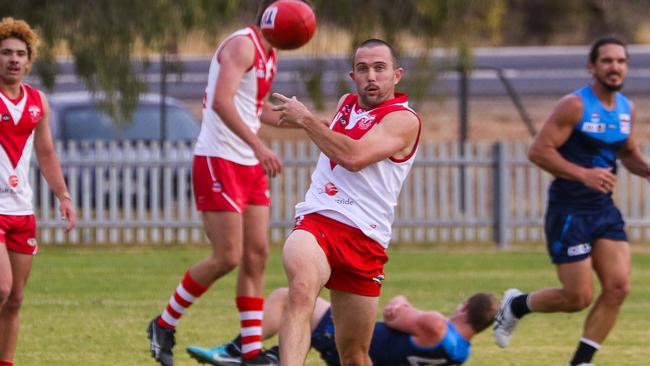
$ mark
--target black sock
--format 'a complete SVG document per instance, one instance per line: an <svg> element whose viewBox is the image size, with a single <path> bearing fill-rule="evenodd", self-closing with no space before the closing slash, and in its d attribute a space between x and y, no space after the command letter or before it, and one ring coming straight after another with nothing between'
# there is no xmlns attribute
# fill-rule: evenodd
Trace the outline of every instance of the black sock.
<svg viewBox="0 0 650 366"><path fill-rule="evenodd" d="M527 299L530 294L523 294L514 298L511 303L511 309L514 316L519 319L525 315L531 312L527 304Z"/></svg>
<svg viewBox="0 0 650 366"><path fill-rule="evenodd" d="M239 335L233 339L228 346L229 350L232 354L241 354L241 335Z"/></svg>
<svg viewBox="0 0 650 366"><path fill-rule="evenodd" d="M575 353L569 365L579 365L583 363L590 363L596 351L598 350L599 346L598 344L592 341L582 338L581 339Z"/></svg>

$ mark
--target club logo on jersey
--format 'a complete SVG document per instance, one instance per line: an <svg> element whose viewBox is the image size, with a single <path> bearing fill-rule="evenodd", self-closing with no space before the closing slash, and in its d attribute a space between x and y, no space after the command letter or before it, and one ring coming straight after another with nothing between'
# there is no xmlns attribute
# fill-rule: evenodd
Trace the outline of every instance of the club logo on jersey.
<svg viewBox="0 0 650 366"><path fill-rule="evenodd" d="M593 113L592 112L590 121L596 123L600 122L600 117L598 113Z"/></svg>
<svg viewBox="0 0 650 366"><path fill-rule="evenodd" d="M297 227L301 225L303 220L305 216L303 215L296 217L295 222L295 226Z"/></svg>
<svg viewBox="0 0 650 366"><path fill-rule="evenodd" d="M631 118L629 114L621 113L620 115L619 113L620 127L620 132L623 134L630 134L631 132Z"/></svg>
<svg viewBox="0 0 650 366"><path fill-rule="evenodd" d="M275 20L278 10L279 9L275 6L271 6L266 9L262 16L261 23L261 28L264 29L273 29L274 27Z"/></svg>
<svg viewBox="0 0 650 366"><path fill-rule="evenodd" d="M10 115L6 114L3 114L1 118L1 121L7 122L5 121L10 121L11 118Z"/></svg>
<svg viewBox="0 0 650 366"><path fill-rule="evenodd" d="M369 128L372 124L376 116L372 115L367 115L359 118L357 125L360 129L365 130Z"/></svg>
<svg viewBox="0 0 650 366"><path fill-rule="evenodd" d="M220 182L214 181L212 184L212 191L218 193L220 193L222 190L222 184L221 186Z"/></svg>
<svg viewBox="0 0 650 366"><path fill-rule="evenodd" d="M338 189L333 183L329 182L324 186L324 191L327 195L332 196L336 195L338 193Z"/></svg>
<svg viewBox="0 0 650 366"><path fill-rule="evenodd" d="M19 183L19 179L18 176L14 175L10 175L8 179L8 183L10 187L15 188L17 187Z"/></svg>
<svg viewBox="0 0 650 366"><path fill-rule="evenodd" d="M42 114L41 109L37 106L30 106L28 110L28 112L32 119L32 122L36 122L40 120Z"/></svg>
<svg viewBox="0 0 650 366"><path fill-rule="evenodd" d="M585 122L582 127L582 131L586 132L595 133L601 133L605 132L606 128L606 124L603 123Z"/></svg>
<svg viewBox="0 0 650 366"><path fill-rule="evenodd" d="M27 240L27 244L32 247L35 247L37 244L37 239L35 238L30 238Z"/></svg>
<svg viewBox="0 0 650 366"><path fill-rule="evenodd" d="M630 122L631 118L629 114L625 113L621 113L620 115L619 113L619 120L622 122Z"/></svg>
<svg viewBox="0 0 650 366"><path fill-rule="evenodd" d="M620 126L620 132L623 134L630 134L631 132L631 123L629 122L625 122L621 121Z"/></svg>

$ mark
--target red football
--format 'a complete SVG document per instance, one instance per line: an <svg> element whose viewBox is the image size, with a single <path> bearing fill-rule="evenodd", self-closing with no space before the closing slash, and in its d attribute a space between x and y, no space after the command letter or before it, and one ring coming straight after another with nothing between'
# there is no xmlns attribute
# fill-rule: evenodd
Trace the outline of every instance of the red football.
<svg viewBox="0 0 650 366"><path fill-rule="evenodd" d="M278 0L267 7L262 16L260 26L264 37L275 47L281 49L295 49L300 47L307 43L315 33L316 27L316 20L315 15L312 9L307 3L297 0Z"/></svg>

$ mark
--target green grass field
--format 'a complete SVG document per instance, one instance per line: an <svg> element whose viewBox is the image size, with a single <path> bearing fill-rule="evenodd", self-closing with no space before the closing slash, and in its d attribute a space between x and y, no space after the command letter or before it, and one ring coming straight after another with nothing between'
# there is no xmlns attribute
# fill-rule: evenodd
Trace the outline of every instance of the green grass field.
<svg viewBox="0 0 650 366"><path fill-rule="evenodd" d="M149 320L161 310L187 267L208 253L208 247L158 247L134 248L112 247L80 248L43 247L36 258L26 295L22 315L22 327L15 363L20 366L43 365L87 366L102 365L156 365L149 356L145 329ZM505 251L465 247L459 250L391 248L386 280L383 291L382 304L394 294L404 293L419 307L437 309L448 315L465 296L477 291L491 291L500 295L504 289L515 286L527 290L556 285L554 270L542 249ZM503 351L493 344L491 332L487 331L474 338L473 354L467 366L538 365L565 365L576 344L586 312L571 314L530 315L520 325L509 349ZM634 250L632 292L628 298L616 327L594 361L600 366L644 365L650 357L650 351L647 346L650 337L650 256L647 250ZM176 366L197 365L183 350L191 344L208 346L231 339L238 329L238 318L234 306L234 277L232 273L217 284L187 312L178 328L176 354ZM268 266L267 289L283 286L285 281L280 262L280 250L275 246ZM320 365L317 355L311 351L307 365Z"/></svg>

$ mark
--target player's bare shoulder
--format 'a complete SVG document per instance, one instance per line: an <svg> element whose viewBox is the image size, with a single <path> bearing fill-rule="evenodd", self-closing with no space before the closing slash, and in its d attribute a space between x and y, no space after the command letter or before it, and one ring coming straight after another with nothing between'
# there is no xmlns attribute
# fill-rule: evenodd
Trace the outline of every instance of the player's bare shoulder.
<svg viewBox="0 0 650 366"><path fill-rule="evenodd" d="M399 134L416 138L420 127L420 120L417 114L408 108L403 110L398 110L388 113L383 119L382 123L385 127L395 131L399 131Z"/></svg>
<svg viewBox="0 0 650 366"><path fill-rule="evenodd" d="M247 65L252 65L255 57L255 45L251 39L244 35L239 35L227 40L223 45L219 53L219 62L223 64L232 62L232 63L244 66Z"/></svg>
<svg viewBox="0 0 650 366"><path fill-rule="evenodd" d="M584 106L582 99L578 96L573 94L568 94L560 99L556 105L548 121L549 122L561 125L577 125L582 117Z"/></svg>

